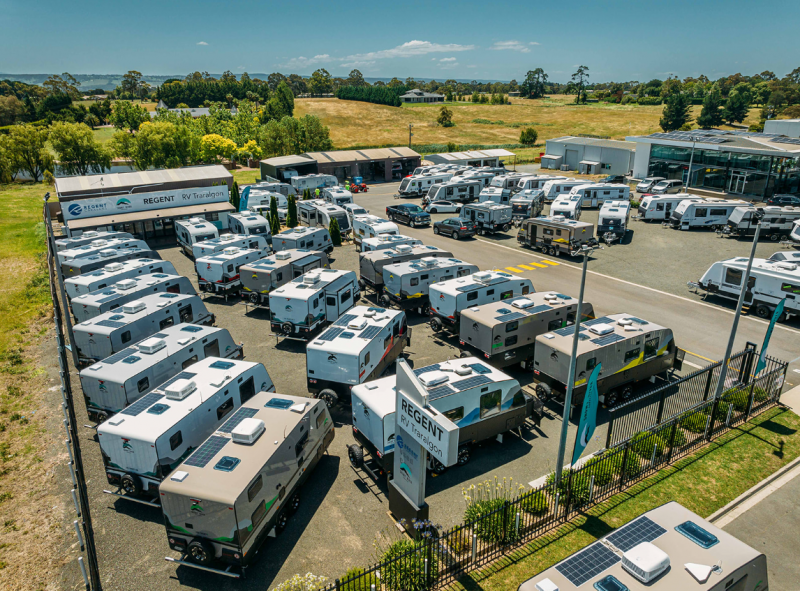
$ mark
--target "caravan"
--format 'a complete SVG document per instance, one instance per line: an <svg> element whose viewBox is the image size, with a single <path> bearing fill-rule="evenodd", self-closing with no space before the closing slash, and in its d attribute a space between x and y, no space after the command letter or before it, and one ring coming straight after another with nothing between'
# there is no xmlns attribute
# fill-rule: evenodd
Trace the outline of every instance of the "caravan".
<svg viewBox="0 0 800 591"><path fill-rule="evenodd" d="M562 216L541 216L523 221L517 236L518 242L533 249L539 249L542 253L557 256L562 253L576 256L584 243L590 246L595 246L599 243L595 237L593 224L574 220L570 220Z"/></svg>
<svg viewBox="0 0 800 591"><path fill-rule="evenodd" d="M483 186L480 181L462 177L458 177L446 182L432 187L425 198L426 202L433 203L436 201L446 201L464 203L469 203L476 200L481 192Z"/></svg>
<svg viewBox="0 0 800 591"><path fill-rule="evenodd" d="M686 200L681 201L673 210L668 221L672 228L683 230L695 228L703 228L715 230L724 228L727 224L728 219L737 207L752 208L752 204L739 200L707 199L702 201Z"/></svg>
<svg viewBox="0 0 800 591"><path fill-rule="evenodd" d="M384 294L378 299L387 307L393 303L402 309L416 309L423 315L428 316L429 298L429 287L435 283L469 275L478 271L478 267L455 258L445 258L426 256L418 260L407 261L384 266L383 271Z"/></svg>
<svg viewBox="0 0 800 591"><path fill-rule="evenodd" d="M639 218L645 221L655 221L662 222L669 220L673 209L684 201L699 202L704 202L703 198L689 194L684 193L676 195L643 195L638 210Z"/></svg>
<svg viewBox="0 0 800 591"><path fill-rule="evenodd" d="M76 322L82 322L118 308L126 303L153 293L177 293L193 295L197 293L189 279L183 276L156 273L124 279L104 289L92 292L73 298L69 303Z"/></svg>
<svg viewBox="0 0 800 591"><path fill-rule="evenodd" d="M479 168L466 171L456 177L461 179L479 182L481 188L487 187L497 175L496 173L488 171Z"/></svg>
<svg viewBox="0 0 800 591"><path fill-rule="evenodd" d="M350 233L351 229L350 221L346 211L340 207L326 202L320 199L299 201L297 205L299 222L304 225L312 228L316 227L320 227L328 230L333 219L337 220L341 234L345 235Z"/></svg>
<svg viewBox="0 0 800 591"><path fill-rule="evenodd" d="M272 332L290 338L310 340L329 323L333 322L357 303L360 298L360 294L355 272L330 269L314 269L271 292L269 298Z"/></svg>
<svg viewBox="0 0 800 591"><path fill-rule="evenodd" d="M538 426L541 415L535 411L535 399L523 392L518 381L474 357L466 357L442 362L416 369L413 372L427 392L428 405L437 412L441 413L458 427L458 466L468 463L474 445L495 438L502 442L501 434L521 428L530 416ZM393 455L395 447L396 395L395 391L396 377L391 376L353 387L352 392L352 429L357 443L348 447L348 458L358 467L362 466L366 451L377 463L381 472L388 473L393 470ZM440 473L444 467L434 459L428 468Z"/></svg>
<svg viewBox="0 0 800 591"><path fill-rule="evenodd" d="M147 243L139 239L127 238L117 238L113 239L97 239L88 244L83 245L59 251L56 254L58 263L62 265L67 262L95 255L99 255L102 252L107 253L119 251L123 249L132 249L149 250Z"/></svg>
<svg viewBox="0 0 800 591"><path fill-rule="evenodd" d="M550 177L550 180L546 181L542 186L543 195L545 202L551 202L564 193L568 194L574 187L584 185L586 184L586 180L581 180L572 178L558 177Z"/></svg>
<svg viewBox="0 0 800 591"><path fill-rule="evenodd" d="M394 249L402 245L414 246L423 244L421 240L398 234L396 235L381 235L371 238L363 239L360 250L363 252L372 252L378 250Z"/></svg>
<svg viewBox="0 0 800 591"><path fill-rule="evenodd" d="M263 258L265 253L260 250L242 249L235 247L230 247L209 256L196 259L195 264L200 290L209 293L224 294L232 290L236 290L241 284L239 268L243 265Z"/></svg>
<svg viewBox="0 0 800 591"><path fill-rule="evenodd" d="M502 187L488 186L482 189L478 197L479 203L492 202L504 205L510 203L511 195L511 190Z"/></svg>
<svg viewBox="0 0 800 591"><path fill-rule="evenodd" d="M378 378L403 352L406 346L410 346L411 330L407 323L406 314L402 311L374 307L356 306L349 310L320 335L308 343L306 353L308 390L316 398L323 399L330 409L340 400L350 403L350 392L354 386Z"/></svg>
<svg viewBox="0 0 800 591"><path fill-rule="evenodd" d="M69 238L62 238L55 241L56 249L58 252L86 245L96 240L127 239L133 238L131 234L127 232L105 231L87 231L82 233L75 232L73 237Z"/></svg>
<svg viewBox="0 0 800 591"><path fill-rule="evenodd" d="M789 238L794 245L796 246L800 244L800 220L793 223Z"/></svg>
<svg viewBox="0 0 800 591"><path fill-rule="evenodd" d="M486 271L437 283L431 286L429 291L430 305L430 325L435 333L446 327L451 332L457 332L461 312L467 308L509 299L535 292L531 279L522 278L503 272L492 272Z"/></svg>
<svg viewBox="0 0 800 591"><path fill-rule="evenodd" d="M453 178L453 173L448 172L444 173L437 172L428 174L423 173L422 175L409 177L402 179L398 191L397 197L421 197L427 195L428 191L435 185L445 183Z"/></svg>
<svg viewBox="0 0 800 591"><path fill-rule="evenodd" d="M554 217L559 216L569 220L579 220L582 212L581 201L578 199L570 199L568 195L560 195L551 203L550 210L550 216Z"/></svg>
<svg viewBox="0 0 800 591"><path fill-rule="evenodd" d="M167 380L201 360L210 357L243 358L243 348L241 344L236 345L227 329L191 324L179 324L167 328L131 346L80 371L80 379L88 414L92 418L102 421L132 404Z"/></svg>
<svg viewBox="0 0 800 591"><path fill-rule="evenodd" d="M542 190L527 190L515 194L513 198L510 199L509 204L512 208L512 220L521 220L541 215L544 207L544 195Z"/></svg>
<svg viewBox="0 0 800 591"><path fill-rule="evenodd" d="M82 362L101 360L170 326L182 323L214 325L215 318L197 295L162 293L147 296L124 305L121 309L105 313L92 319L75 325L73 331L78 357Z"/></svg>
<svg viewBox="0 0 800 591"><path fill-rule="evenodd" d="M510 192L514 190L519 180L523 177L533 176L534 175L514 172L509 172L497 176L490 182L489 186L508 190Z"/></svg>
<svg viewBox="0 0 800 591"><path fill-rule="evenodd" d="M291 185L295 189L298 194L302 194L307 189L313 192L318 188L322 190L333 187L337 187L339 183L337 177L333 175L321 174L308 174L310 175L296 176L292 177L289 181Z"/></svg>
<svg viewBox="0 0 800 591"><path fill-rule="evenodd" d="M328 256L323 252L304 249L290 249L280 251L268 257L263 258L253 263L242 265L239 270L242 287L241 295L246 298L253 304L269 307L269 293L274 289L304 274L313 269L329 267Z"/></svg>
<svg viewBox="0 0 800 591"><path fill-rule="evenodd" d="M569 194L570 198L579 198L582 207L589 208L600 207L604 201L613 200L630 200L630 187L626 184L619 184L592 183L573 186Z"/></svg>
<svg viewBox="0 0 800 591"><path fill-rule="evenodd" d="M219 232L216 226L202 218L195 217L184 220L175 220L175 228L178 245L186 256L194 257L193 246L198 243L219 238Z"/></svg>
<svg viewBox="0 0 800 591"><path fill-rule="evenodd" d="M768 206L763 208L763 217L761 221L760 238L767 238L774 242L781 240L788 241L794 223L800 220L800 207L785 206L785 207ZM752 207L736 207L728 219L726 226L722 230L723 234L739 238L744 237L754 236L757 220L754 214L756 210Z"/></svg>
<svg viewBox="0 0 800 591"><path fill-rule="evenodd" d="M150 259L155 260L161 260L160 254L152 250L136 248L117 250L112 249L104 250L89 256L78 258L67 261L61 264L61 269L62 275L66 278L75 277L93 272L111 264L125 262L139 259L140 260Z"/></svg>
<svg viewBox="0 0 800 591"><path fill-rule="evenodd" d="M262 256L268 255L271 251L270 245L264 236L249 236L237 234L225 234L217 238L208 240L195 244L192 249L195 260L201 258L211 256L228 248L234 248L258 250L264 253Z"/></svg>
<svg viewBox="0 0 800 591"><path fill-rule="evenodd" d="M474 348L492 365L501 368L516 364L527 370L533 369L532 361L537 337L547 332L574 325L578 300L563 294L552 292L543 292L467 308L462 311L458 328L459 340L462 347ZM585 301L582 308L582 319L587 320L593 318L593 306Z"/></svg>
<svg viewBox="0 0 800 591"><path fill-rule="evenodd" d="M230 566L245 567L256 559L261 544L269 537L281 534L300 502L299 488L313 475L315 466L325 454L335 435L333 421L324 403L306 398L261 392L246 403L235 413L189 457L178 465L170 477L162 482L159 489L169 548L182 554L181 564L195 564L204 570L231 576ZM219 570L211 566L221 562ZM319 491L319 481L313 489Z"/></svg>
<svg viewBox="0 0 800 591"><path fill-rule="evenodd" d="M244 212L246 213L232 214L228 214L228 223L231 233L235 235L241 235L249 237L254 236L263 236L267 242L271 242L271 235L269 222L263 215Z"/></svg>
<svg viewBox="0 0 800 591"><path fill-rule="evenodd" d="M322 190L322 199L328 203L343 208L344 205L354 203L353 197L351 192L342 187L334 186Z"/></svg>
<svg viewBox="0 0 800 591"><path fill-rule="evenodd" d="M605 201L600 209L597 227L597 235L604 235L608 233L617 236L620 240L625 236L628 226L631 206L629 200L623 201Z"/></svg>
<svg viewBox="0 0 800 591"><path fill-rule="evenodd" d="M474 223L479 234L495 233L501 231L506 232L511 228L512 214L512 207L509 205L503 205L491 202L484 202L465 205L460 212L459 217L470 220Z"/></svg>
<svg viewBox="0 0 800 591"><path fill-rule="evenodd" d="M288 195L284 193L271 190L261 189L257 187L247 187L243 193L240 203L240 210L242 213L251 212L255 213L269 211L272 198L275 198L277 206L279 220L285 220L288 212L288 196L293 196L297 193L287 191ZM249 195L245 196L246 189L250 189ZM282 185L294 191L291 186L280 184Z"/></svg>
<svg viewBox="0 0 800 591"><path fill-rule="evenodd" d="M320 228L301 227L297 227L285 230L273 237L272 245L275 252L293 249L304 249L314 251L323 251L328 254L332 253L334 249L329 232L327 228Z"/></svg>
<svg viewBox="0 0 800 591"><path fill-rule="evenodd" d="M784 299L784 313L779 320L786 320L789 316L800 314L800 261L778 260L774 254L772 259L754 259L743 303L760 318L767 319L771 318L779 302ZM743 278L749 260L743 256L713 263L697 283L689 283L689 288L698 288L710 294L737 301L741 292Z"/></svg>
<svg viewBox="0 0 800 591"><path fill-rule="evenodd" d="M357 252L362 250L362 242L366 239L387 235L394 235L398 234L399 230L397 225L390 221L371 214L353 215L351 220L352 224L353 232Z"/></svg>
<svg viewBox="0 0 800 591"><path fill-rule="evenodd" d="M438 247L419 244L413 246L407 245L395 245L391 249L371 251L359 256L359 285L362 290L370 288L380 295L383 287L383 268L388 265L412 260L416 260L426 257L433 257L452 258L453 254Z"/></svg>
<svg viewBox="0 0 800 591"><path fill-rule="evenodd" d="M564 177L556 177L549 175L526 175L518 180L516 184L512 189L512 193L516 193L528 190L542 190L547 183L551 182L555 179L560 179Z"/></svg>
<svg viewBox="0 0 800 591"><path fill-rule="evenodd" d="M136 277L142 275L161 273L173 275L179 275L171 262L153 259L135 259L127 261L111 263L99 270L73 277L66 278L63 283L67 295L70 299L108 287L125 279Z"/></svg>
<svg viewBox="0 0 800 591"><path fill-rule="evenodd" d="M158 485L191 453L195 450L243 404L262 391L274 391L274 385L265 367L259 363L209 357L180 372L134 403L98 426L97 433L108 483L119 487L129 496L158 496Z"/></svg>
<svg viewBox="0 0 800 591"><path fill-rule="evenodd" d="M581 323L575 371L575 383L571 405L580 409L587 387L587 381L596 365L602 364L601 374L597 382L600 402L613 407L618 401L629 399L637 382L644 381L674 369L680 370L685 352L677 348L671 329L656 324L625 313L620 313L597 318ZM533 363L534 379L539 382L536 386L537 395L545 402L552 396L562 400L565 395L573 344L574 326L567 326L536 337Z"/></svg>

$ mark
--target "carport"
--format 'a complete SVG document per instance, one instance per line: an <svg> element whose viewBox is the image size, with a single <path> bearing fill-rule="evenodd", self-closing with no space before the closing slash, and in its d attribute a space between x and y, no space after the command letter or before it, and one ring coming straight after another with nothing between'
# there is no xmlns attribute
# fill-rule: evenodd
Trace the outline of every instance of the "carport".
<svg viewBox="0 0 800 591"><path fill-rule="evenodd" d="M317 172L321 174L332 174L341 180L354 177L361 177L366 181L375 181L379 180L390 181L394 178L401 178L409 174L420 165L421 157L418 153L407 147L386 148L316 152L306 153L301 156L315 160L317 167Z"/></svg>
<svg viewBox="0 0 800 591"><path fill-rule="evenodd" d="M289 156L282 156L265 159L260 162L260 170L262 180L268 180L267 176L281 181L288 182L284 171L291 170L295 172L297 176L301 176L318 173L316 160L303 155L291 155Z"/></svg>

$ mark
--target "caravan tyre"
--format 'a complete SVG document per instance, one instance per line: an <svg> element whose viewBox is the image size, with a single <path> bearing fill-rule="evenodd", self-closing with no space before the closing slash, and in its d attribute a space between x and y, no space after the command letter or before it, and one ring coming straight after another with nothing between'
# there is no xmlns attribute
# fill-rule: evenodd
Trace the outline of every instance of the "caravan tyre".
<svg viewBox="0 0 800 591"><path fill-rule="evenodd" d="M471 356L469 352L465 351L461 351L459 355L459 358L467 358Z"/></svg>
<svg viewBox="0 0 800 591"><path fill-rule="evenodd" d="M546 383L540 383L536 385L535 391L538 397L544 402L550 399L551 395L551 389Z"/></svg>
<svg viewBox="0 0 800 591"><path fill-rule="evenodd" d="M508 232L510 228L510 225L507 223L502 226L503 233L504 232Z"/></svg>
<svg viewBox="0 0 800 591"><path fill-rule="evenodd" d="M769 236L770 240L774 242L779 240L779 235L777 234L773 234Z"/></svg>
<svg viewBox="0 0 800 591"><path fill-rule="evenodd" d="M254 304L258 304L260 300L260 296L259 294L254 292L249 294L249 301Z"/></svg>
<svg viewBox="0 0 800 591"><path fill-rule="evenodd" d="M281 329L284 335L291 335L293 331L293 327L292 323L288 322L286 322L281 325Z"/></svg>
<svg viewBox="0 0 800 591"><path fill-rule="evenodd" d="M633 393L633 389L631 385L625 385L621 390L621 396L623 400L624 401L628 400L632 395Z"/></svg>
<svg viewBox="0 0 800 591"><path fill-rule="evenodd" d="M274 527L275 533L277 535L281 534L285 529L288 523L288 516L285 511L278 516L278 517Z"/></svg>
<svg viewBox="0 0 800 591"><path fill-rule="evenodd" d="M109 418L107 412L103 411L100 411L96 413L96 417L97 421L101 423L105 421Z"/></svg>
<svg viewBox="0 0 800 591"><path fill-rule="evenodd" d="M291 498L289 502L288 508L289 514L295 514L299 508L300 504L300 497L299 492L296 492Z"/></svg>
<svg viewBox="0 0 800 591"><path fill-rule="evenodd" d="M359 279L358 282L359 287L361 291L366 291L367 285L365 280L361 279Z"/></svg>
<svg viewBox="0 0 800 591"><path fill-rule="evenodd" d="M330 389L324 389L319 393L318 398L324 402L329 410L333 408L337 404L338 400L338 396L334 390Z"/></svg>
<svg viewBox="0 0 800 591"><path fill-rule="evenodd" d="M448 468L438 460L433 458L431 462L431 472L436 475L443 474Z"/></svg>
<svg viewBox="0 0 800 591"><path fill-rule="evenodd" d="M759 318L766 319L771 317L772 312L769 307L764 304L758 304L755 309L755 313Z"/></svg>
<svg viewBox="0 0 800 591"><path fill-rule="evenodd" d="M443 329L443 324L440 318L436 317L432 317L434 318L431 318L430 323L431 328L434 332L438 332Z"/></svg>
<svg viewBox="0 0 800 591"><path fill-rule="evenodd" d="M353 444L347 447L348 453L348 457L351 464L354 468L358 469L362 467L364 463L364 456L363 449L358 444Z"/></svg>
<svg viewBox="0 0 800 591"><path fill-rule="evenodd" d="M462 466L468 463L470 459L470 452L469 448L465 447L460 449L459 448L457 459L457 465Z"/></svg>
<svg viewBox="0 0 800 591"><path fill-rule="evenodd" d="M208 565L212 563L214 556L213 547L208 542L201 540L194 540L188 544L187 554L190 561L201 565Z"/></svg>
<svg viewBox="0 0 800 591"><path fill-rule="evenodd" d="M383 306L388 308L390 306L391 302L390 298L386 295L382 295L379 299L380 302Z"/></svg>
<svg viewBox="0 0 800 591"><path fill-rule="evenodd" d="M139 496L142 491L142 486L141 479L137 475L125 473L121 480L121 486L126 493L133 496Z"/></svg>
<svg viewBox="0 0 800 591"><path fill-rule="evenodd" d="M555 248L551 246L548 250L548 254L551 256L555 256L556 252L556 250Z"/></svg>

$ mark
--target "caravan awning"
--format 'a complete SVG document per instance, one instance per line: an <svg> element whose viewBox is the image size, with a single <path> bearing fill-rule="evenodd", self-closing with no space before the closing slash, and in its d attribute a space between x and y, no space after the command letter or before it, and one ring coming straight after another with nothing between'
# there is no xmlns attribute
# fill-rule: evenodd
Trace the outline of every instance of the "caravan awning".
<svg viewBox="0 0 800 591"><path fill-rule="evenodd" d="M555 155L545 155L541 156L542 159L546 159L551 160L549 159L556 160L560 160L564 157L563 156Z"/></svg>
<svg viewBox="0 0 800 591"><path fill-rule="evenodd" d="M81 219L69 220L66 224L70 230L75 230L90 227L103 226L112 224L129 223L140 221L189 216L200 214L211 213L233 212L235 207L229 202L218 202L206 204L128 213L124 213Z"/></svg>
<svg viewBox="0 0 800 591"><path fill-rule="evenodd" d="M584 160L585 161L580 161L579 164L586 165L594 166L602 164L600 162Z"/></svg>

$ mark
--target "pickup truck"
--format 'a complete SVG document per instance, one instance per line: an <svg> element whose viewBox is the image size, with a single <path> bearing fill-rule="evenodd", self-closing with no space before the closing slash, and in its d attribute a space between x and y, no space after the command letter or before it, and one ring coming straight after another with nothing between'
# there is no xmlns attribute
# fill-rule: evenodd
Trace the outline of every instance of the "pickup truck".
<svg viewBox="0 0 800 591"><path fill-rule="evenodd" d="M386 207L386 215L391 221L404 223L412 227L422 226L431 224L431 216L427 213L417 204L413 204L405 203Z"/></svg>

